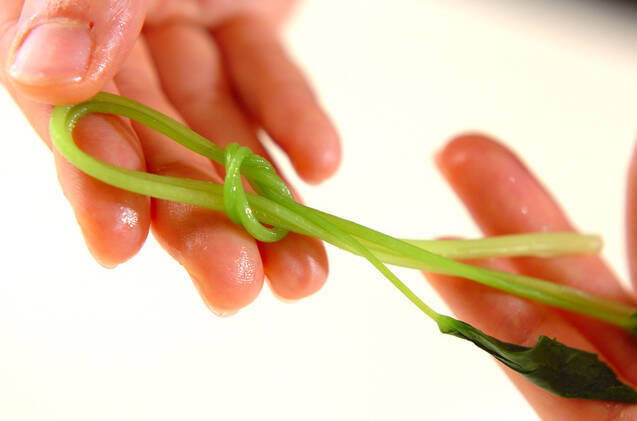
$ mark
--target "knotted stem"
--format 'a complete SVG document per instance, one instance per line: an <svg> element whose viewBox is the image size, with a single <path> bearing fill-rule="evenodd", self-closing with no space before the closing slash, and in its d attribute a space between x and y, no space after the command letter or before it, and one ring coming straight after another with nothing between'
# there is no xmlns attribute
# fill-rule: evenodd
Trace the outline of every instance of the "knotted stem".
<svg viewBox="0 0 637 421"><path fill-rule="evenodd" d="M604 299L575 289L534 278L466 265L428 251L438 244L403 241L340 218L304 206L295 202L289 190L268 161L237 145L222 149L174 120L137 102L111 94L101 93L83 104L56 107L52 114L50 127L53 143L71 163L86 173L104 182L120 188L161 199L176 201L226 212L231 219L244 225L249 232L261 241L274 241L284 235L287 230L313 236L366 258L411 301L434 320L440 316L421 300L385 266L383 262L439 273L464 277L517 295L603 320L622 327L633 333L637 332L637 309L632 306ZM74 143L72 133L77 122L82 116L94 112L120 115L133 119L158 131L190 149L228 167L225 187L209 182L156 175L122 168L103 162L81 151ZM580 250L596 251L600 241L591 241L591 237L565 234L570 245L563 248L569 252ZM503 255L515 255L516 246L509 237L505 249L500 249ZM244 176L258 195L246 193L241 184L240 174ZM523 237L523 243L542 238L542 234L532 237L528 234ZM547 247L537 247L538 253L546 253ZM264 227L261 223L271 224L274 228ZM555 241L564 241L561 234ZM481 247L473 243L476 250ZM485 253L474 253L484 257ZM454 254L443 250L446 255Z"/></svg>

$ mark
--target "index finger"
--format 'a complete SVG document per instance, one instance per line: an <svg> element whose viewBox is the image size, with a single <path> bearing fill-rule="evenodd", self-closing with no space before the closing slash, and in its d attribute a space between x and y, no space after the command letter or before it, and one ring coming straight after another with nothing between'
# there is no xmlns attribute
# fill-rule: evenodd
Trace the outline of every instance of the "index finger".
<svg viewBox="0 0 637 421"><path fill-rule="evenodd" d="M503 146L485 136L467 135L454 140L438 155L437 162L443 174L462 200L482 230L489 235L534 231L558 231L573 230L572 226L558 205L518 158ZM551 259L531 258L511 259L513 267L521 273L572 286L609 299L625 302L632 302L631 298L623 289L614 275L598 256L565 256ZM561 315L581 332L628 381L637 384L637 365L633 364L637 351L637 341L627 331L572 313L560 311Z"/></svg>
<svg viewBox="0 0 637 421"><path fill-rule="evenodd" d="M517 157L500 144L484 136L468 135L453 140L438 156L437 162L443 174L461 199L485 234L494 235L534 231L565 231L574 229L557 203ZM616 301L631 303L633 299L625 292L607 265L598 256L564 256L550 259L534 258L522 258L512 260L515 268L521 273L567 285ZM632 363L637 353L637 341L626 331L586 317L567 312L560 312L630 381L637 384L637 365Z"/></svg>

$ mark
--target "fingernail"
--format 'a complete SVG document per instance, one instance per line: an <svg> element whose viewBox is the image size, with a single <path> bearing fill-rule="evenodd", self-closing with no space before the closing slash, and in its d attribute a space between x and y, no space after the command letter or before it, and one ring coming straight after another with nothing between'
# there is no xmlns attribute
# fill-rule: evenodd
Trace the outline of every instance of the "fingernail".
<svg viewBox="0 0 637 421"><path fill-rule="evenodd" d="M64 20L58 20L40 24L31 29L16 52L12 63L9 68L9 74L14 80L31 85L40 85L53 83L79 81L84 77L88 67L92 48L92 41L88 25L80 22Z"/></svg>

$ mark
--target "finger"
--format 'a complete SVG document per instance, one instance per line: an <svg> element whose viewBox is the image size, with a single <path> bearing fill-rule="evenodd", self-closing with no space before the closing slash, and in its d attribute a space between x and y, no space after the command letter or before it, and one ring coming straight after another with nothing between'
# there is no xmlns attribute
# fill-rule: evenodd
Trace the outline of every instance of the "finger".
<svg viewBox="0 0 637 421"><path fill-rule="evenodd" d="M236 89L243 104L254 116L271 137L280 145L290 158L298 174L305 180L313 183L320 182L334 173L340 162L341 152L338 136L328 117L321 109L299 69L288 59L276 36L273 28L264 21L254 17L238 17L217 28L214 34L219 44L228 69L232 85Z"/></svg>
<svg viewBox="0 0 637 421"><path fill-rule="evenodd" d="M637 147L634 151L628 173L626 215L626 238L629 268L631 281L633 286L637 286Z"/></svg>
<svg viewBox="0 0 637 421"><path fill-rule="evenodd" d="M195 22L208 27L213 27L238 15L249 13L257 15L274 24L280 24L290 13L295 0L242 1L228 1L206 0L202 1L184 0L150 0L146 20L153 25L161 25L171 21L182 21Z"/></svg>
<svg viewBox="0 0 637 421"><path fill-rule="evenodd" d="M152 222L154 235L164 247L189 273L206 304L217 313L233 313L253 301L259 293L263 284L263 269L255 241L240 227L233 224L221 213L169 201L153 200ZM133 125L141 138L149 171L158 174L221 182L209 160L189 150L142 125ZM148 105L179 120L179 116L162 94L156 74L145 46L140 40L117 76L116 82L122 94Z"/></svg>
<svg viewBox="0 0 637 421"><path fill-rule="evenodd" d="M460 319L501 340L530 347L534 346L540 334L556 338L562 343L591 352L597 352L591 343L584 338L573 326L548 308L528 301L461 278L431 274L425 274L431 284ZM535 385L519 374L501 365L506 373L543 420L568 420L593 421L613 419L637 415L637 408L624 404L610 404L606 402L562 398ZM511 272L516 270L512 264L504 259L471 263L484 267Z"/></svg>
<svg viewBox="0 0 637 421"><path fill-rule="evenodd" d="M147 235L150 221L149 201L146 197L112 187L85 174L73 166L54 150L55 162L59 181L63 191L72 207L88 248L99 263L106 267L113 267L131 258L141 247ZM74 132L75 142L81 149L101 160L124 167L143 171L145 166L139 142L130 125L118 117L98 115L91 115L81 119ZM52 106L35 102L9 89L14 99L37 132L50 148L51 145L48 129Z"/></svg>
<svg viewBox="0 0 637 421"><path fill-rule="evenodd" d="M572 226L552 198L513 154L497 143L483 136L470 135L460 137L450 142L437 157L437 162L442 172L485 233L491 235L533 231L571 230ZM571 256L548 259L534 258L512 259L513 266L521 273L553 281L575 287L609 299L630 303L630 299L606 265L596 256ZM584 335L627 380L637 384L637 365L632 363L637 352L637 341L629 334L620 329L586 317L567 312L560 313Z"/></svg>
<svg viewBox="0 0 637 421"><path fill-rule="evenodd" d="M144 36L153 60L162 89L171 103L193 129L222 148L235 141L249 147L255 153L270 159L269 155L255 135L254 125L240 107L231 91L218 49L207 32L198 26L185 23L167 23L162 26L146 30ZM214 164L220 174L224 173L224 165ZM202 69L195 73L191 69Z"/></svg>
<svg viewBox="0 0 637 421"><path fill-rule="evenodd" d="M6 0L0 10L0 64L4 65L7 60L7 54L10 49L16 34L17 23L22 9L23 1L21 0ZM4 67L0 67L0 83L6 86L7 84L6 73Z"/></svg>
<svg viewBox="0 0 637 421"><path fill-rule="evenodd" d="M267 153L255 135L252 123L242 111L231 92L218 49L207 32L199 26L185 23L173 23L146 30L144 35L158 74L162 90L170 101L193 129L222 148L232 142L238 142L251 148L253 152L266 157Z"/></svg>
<svg viewBox="0 0 637 421"><path fill-rule="evenodd" d="M52 103L72 103L87 99L99 91L112 77L126 57L138 34L144 19L144 2L110 0L95 2L40 0L25 0L18 21L10 20L0 54L3 65L0 71L11 85L21 94L39 102ZM11 7L11 16L15 15L15 7Z"/></svg>
<svg viewBox="0 0 637 421"><path fill-rule="evenodd" d="M145 32L150 51L157 68L163 90L192 129L223 147L232 142L237 142L252 149L255 153L270 158L257 138L251 124L245 116L232 94L216 47L208 32L198 26L180 23L164 25ZM313 293L323 285L327 276L327 261L324 249L320 241L295 234L289 234L284 240L273 243L259 244L265 273L275 294L287 299L298 299ZM201 69L195 73L191 69Z"/></svg>
<svg viewBox="0 0 637 421"><path fill-rule="evenodd" d="M266 274L271 288L275 295L286 300L297 300L311 295L318 291L326 282L328 271L328 262L324 246L320 240L289 232L287 236L275 243L259 243L259 249Z"/></svg>

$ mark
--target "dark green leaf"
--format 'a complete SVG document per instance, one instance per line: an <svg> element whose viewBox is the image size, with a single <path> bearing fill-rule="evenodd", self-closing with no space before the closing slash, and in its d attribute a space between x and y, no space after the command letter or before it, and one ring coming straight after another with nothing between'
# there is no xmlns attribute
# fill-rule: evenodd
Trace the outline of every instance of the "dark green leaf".
<svg viewBox="0 0 637 421"><path fill-rule="evenodd" d="M569 347L545 336L540 336L535 346L531 348L500 341L463 322L443 315L438 321L441 332L468 340L492 355L501 362L522 375L535 384L556 394L564 397L627 402L637 402L637 392L631 387L619 381L613 371L603 362L595 354Z"/></svg>

